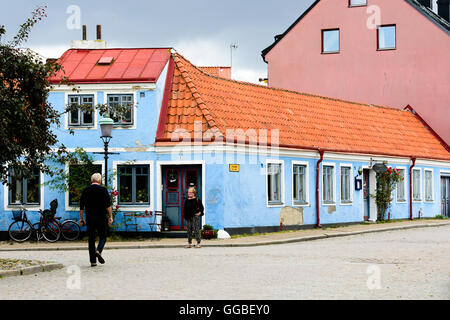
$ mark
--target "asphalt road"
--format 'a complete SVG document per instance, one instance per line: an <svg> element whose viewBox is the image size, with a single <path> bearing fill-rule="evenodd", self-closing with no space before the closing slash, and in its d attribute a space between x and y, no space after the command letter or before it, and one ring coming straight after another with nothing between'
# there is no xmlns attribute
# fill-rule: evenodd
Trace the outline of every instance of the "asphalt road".
<svg viewBox="0 0 450 320"><path fill-rule="evenodd" d="M290 244L235 248L204 247L200 249L190 248L104 250L105 264L92 268L89 263L87 251L56 251L0 252L0 257L52 261L63 263L66 268L34 275L0 278L0 299L176 299L199 299L203 300L230 299L281 299L285 300L302 299L450 299L450 226L393 231L319 240ZM205 291L205 283L209 289Z"/></svg>

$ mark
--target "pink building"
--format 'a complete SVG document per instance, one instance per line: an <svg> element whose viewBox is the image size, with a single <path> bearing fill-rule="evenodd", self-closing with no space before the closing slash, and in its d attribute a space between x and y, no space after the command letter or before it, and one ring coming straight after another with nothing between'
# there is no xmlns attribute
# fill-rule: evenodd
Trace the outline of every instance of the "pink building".
<svg viewBox="0 0 450 320"><path fill-rule="evenodd" d="M402 109L409 105L422 117L447 144L447 149L450 142L450 27L449 20L450 0L322 0L316 0L301 17L282 34L275 36L275 42L262 52L262 57L268 64L268 77L269 85L314 94L347 100L394 107Z"/></svg>

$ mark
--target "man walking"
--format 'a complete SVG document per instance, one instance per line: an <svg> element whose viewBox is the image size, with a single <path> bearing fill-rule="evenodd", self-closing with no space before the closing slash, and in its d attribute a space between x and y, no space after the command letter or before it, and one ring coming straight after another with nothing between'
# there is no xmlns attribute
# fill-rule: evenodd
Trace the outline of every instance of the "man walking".
<svg viewBox="0 0 450 320"><path fill-rule="evenodd" d="M101 181L101 173L94 173L91 178L91 185L85 188L82 193L80 201L80 223L83 227L85 223L83 216L83 212L86 211L86 221L88 237L89 251L90 262L92 267L96 266L97 259L102 264L106 263L101 254L106 243L107 233L107 212L109 215L109 224L110 226L113 222L111 203L110 196L106 188L100 185ZM97 248L95 246L96 232L99 237L99 242Z"/></svg>

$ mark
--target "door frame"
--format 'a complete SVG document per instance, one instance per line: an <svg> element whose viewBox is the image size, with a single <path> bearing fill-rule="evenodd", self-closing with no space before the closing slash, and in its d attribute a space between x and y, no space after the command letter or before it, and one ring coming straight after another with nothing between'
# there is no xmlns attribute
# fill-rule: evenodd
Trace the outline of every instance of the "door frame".
<svg viewBox="0 0 450 320"><path fill-rule="evenodd" d="M442 182L444 177L444 181L448 179L449 180L449 184L446 186L450 187L450 171L441 170L440 172L439 185L439 203L441 208L440 210L441 215L443 215L442 208L442 200L443 196L442 191ZM449 216L450 218L450 214L449 212ZM446 191L449 192L450 194L450 191ZM450 207L450 205L448 206ZM450 210L450 208L448 209Z"/></svg>
<svg viewBox="0 0 450 320"><path fill-rule="evenodd" d="M172 166L195 165L201 165L202 183L202 201L205 208L205 213L202 217L201 222L202 226L205 225L205 219L207 210L206 209L205 176L205 160L194 160L190 161L186 160L184 161L156 161L156 172L157 176L156 187L157 193L156 191L157 201L157 209L155 210L161 211L162 209L163 186L162 179L162 166Z"/></svg>
<svg viewBox="0 0 450 320"><path fill-rule="evenodd" d="M370 167L368 165L365 165L361 166L363 170L365 169L369 169L369 194L373 194L376 190L376 174L374 170ZM375 198L369 196L369 221L376 222L377 220L377 208L376 199L373 199ZM364 220L364 194L365 193L361 192L361 203L362 201L361 208L362 209L361 216L363 222Z"/></svg>

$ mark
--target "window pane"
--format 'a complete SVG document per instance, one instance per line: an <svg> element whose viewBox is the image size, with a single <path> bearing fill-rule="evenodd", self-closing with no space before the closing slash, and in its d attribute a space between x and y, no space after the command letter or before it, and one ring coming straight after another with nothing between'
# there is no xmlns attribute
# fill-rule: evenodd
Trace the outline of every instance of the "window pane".
<svg viewBox="0 0 450 320"><path fill-rule="evenodd" d="M350 168L346 167L342 167L344 168L341 168L341 200L346 201L351 201L350 190Z"/></svg>
<svg viewBox="0 0 450 320"><path fill-rule="evenodd" d="M379 39L378 40L379 45L379 49L392 49L396 47L396 27L394 26L383 26L378 28L378 35Z"/></svg>
<svg viewBox="0 0 450 320"><path fill-rule="evenodd" d="M119 170L119 203L131 203L132 201L132 193L133 189L132 184L132 167L120 167Z"/></svg>
<svg viewBox="0 0 450 320"><path fill-rule="evenodd" d="M426 200L432 200L432 172L430 171L425 171L425 196Z"/></svg>
<svg viewBox="0 0 450 320"><path fill-rule="evenodd" d="M79 124L79 111L78 109L76 110L72 110L70 113L70 123L71 125L75 125Z"/></svg>
<svg viewBox="0 0 450 320"><path fill-rule="evenodd" d="M413 194L414 200L420 200L420 171L416 170L413 170L413 180L414 184L413 189Z"/></svg>
<svg viewBox="0 0 450 320"><path fill-rule="evenodd" d="M350 6L354 6L365 5L367 4L367 0L350 0Z"/></svg>
<svg viewBox="0 0 450 320"><path fill-rule="evenodd" d="M333 167L328 166L324 166L323 169L324 173L323 174L323 198L324 202L333 202L333 174Z"/></svg>
<svg viewBox="0 0 450 320"><path fill-rule="evenodd" d="M305 184L306 184L305 179L305 172L306 166L302 165L294 165L294 200L299 202L302 203L306 203Z"/></svg>
<svg viewBox="0 0 450 320"><path fill-rule="evenodd" d="M326 30L328 31L323 31L323 52L338 52L340 48L339 47L339 30Z"/></svg>
<svg viewBox="0 0 450 320"><path fill-rule="evenodd" d="M397 200L403 201L404 199L405 201L405 182L404 180L400 180L397 185ZM405 170L404 169L400 169L399 172L400 177L404 179L404 174Z"/></svg>
<svg viewBox="0 0 450 320"><path fill-rule="evenodd" d="M278 202L282 201L281 200L281 189L280 191L281 185L281 174L280 176L281 168L281 164L268 164L268 197L269 201Z"/></svg>
<svg viewBox="0 0 450 320"><path fill-rule="evenodd" d="M22 202L23 194L23 180L20 175L17 174L15 170L10 169L9 172L9 178L11 185L9 188L10 196L10 204L19 204Z"/></svg>
<svg viewBox="0 0 450 320"><path fill-rule="evenodd" d="M140 176L136 176L136 202L141 203L148 203L149 201L148 177L147 175L146 175L138 175Z"/></svg>
<svg viewBox="0 0 450 320"><path fill-rule="evenodd" d="M26 203L29 204L38 204L39 202L40 188L39 183L40 185L40 178L39 169L34 169L34 174L33 178L26 180L26 184L27 198Z"/></svg>

